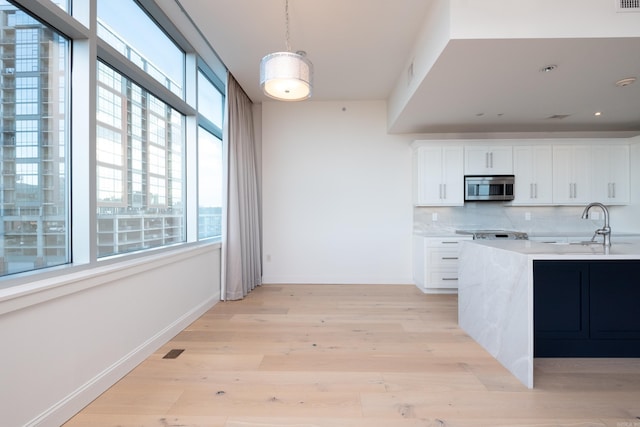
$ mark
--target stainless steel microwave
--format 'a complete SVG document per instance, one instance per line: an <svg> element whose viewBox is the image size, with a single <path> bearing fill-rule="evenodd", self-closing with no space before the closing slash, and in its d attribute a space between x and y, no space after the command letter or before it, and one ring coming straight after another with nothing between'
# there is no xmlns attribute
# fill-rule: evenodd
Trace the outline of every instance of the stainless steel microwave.
<svg viewBox="0 0 640 427"><path fill-rule="evenodd" d="M464 182L465 184L465 201L510 201L514 199L514 175L495 175L493 176L465 176Z"/></svg>

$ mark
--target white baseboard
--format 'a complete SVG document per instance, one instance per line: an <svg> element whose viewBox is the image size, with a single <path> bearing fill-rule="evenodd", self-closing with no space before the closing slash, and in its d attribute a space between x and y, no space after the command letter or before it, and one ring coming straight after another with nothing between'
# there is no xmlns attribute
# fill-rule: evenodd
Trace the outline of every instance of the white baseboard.
<svg viewBox="0 0 640 427"><path fill-rule="evenodd" d="M216 304L220 299L220 295L215 295L194 308L168 326L141 344L135 349L108 367L70 394L27 423L25 427L58 427L67 421L83 408L103 393L152 354Z"/></svg>

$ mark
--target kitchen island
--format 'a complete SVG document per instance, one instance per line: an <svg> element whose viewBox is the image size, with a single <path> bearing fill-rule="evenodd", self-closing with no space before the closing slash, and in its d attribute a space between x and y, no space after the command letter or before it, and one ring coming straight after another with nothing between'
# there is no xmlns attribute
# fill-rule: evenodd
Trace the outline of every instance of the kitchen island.
<svg viewBox="0 0 640 427"><path fill-rule="evenodd" d="M534 263L550 261L593 262L597 261L640 260L640 240L629 240L617 243L614 238L610 248L599 244L553 244L522 240L497 241L493 240L476 240L464 242L461 247L459 256L458 309L459 325L528 388L534 387Z"/></svg>

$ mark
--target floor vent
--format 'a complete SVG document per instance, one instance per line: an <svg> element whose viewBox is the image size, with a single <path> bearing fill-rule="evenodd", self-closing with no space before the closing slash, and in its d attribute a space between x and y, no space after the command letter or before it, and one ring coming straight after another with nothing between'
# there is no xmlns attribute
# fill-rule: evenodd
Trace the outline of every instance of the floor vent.
<svg viewBox="0 0 640 427"><path fill-rule="evenodd" d="M640 0L617 0L616 3L616 10L619 12L640 12Z"/></svg>
<svg viewBox="0 0 640 427"><path fill-rule="evenodd" d="M175 359L179 356L184 352L184 349L172 349L162 358L165 359Z"/></svg>
<svg viewBox="0 0 640 427"><path fill-rule="evenodd" d="M556 115L552 115L548 117L547 118L547 119L551 119L560 120L564 119L570 116L571 115L563 114L554 114Z"/></svg>

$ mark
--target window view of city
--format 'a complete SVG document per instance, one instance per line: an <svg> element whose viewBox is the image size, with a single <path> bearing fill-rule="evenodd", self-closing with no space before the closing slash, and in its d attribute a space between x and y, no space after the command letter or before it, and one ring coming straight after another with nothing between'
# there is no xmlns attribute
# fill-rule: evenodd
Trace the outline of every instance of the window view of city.
<svg viewBox="0 0 640 427"><path fill-rule="evenodd" d="M198 231L198 238L200 239L221 237L222 231L222 164L222 141L206 130L199 126L198 133L198 180L199 184Z"/></svg>
<svg viewBox="0 0 640 427"><path fill-rule="evenodd" d="M146 89L154 81L185 102L185 53L134 0L98 0L98 37L122 54L122 58L138 66L149 78L137 76L135 81L122 73L117 61L97 58L95 79L96 121L95 158L95 176L95 234L85 236L97 250L89 263L101 258L187 242L187 222L192 221L197 230L197 239L220 240L222 233L223 168L222 124L225 100L223 84L202 61L197 67L197 92L197 132L186 132L186 117L166 94L153 94ZM0 0L0 150L0 276L72 263L72 205L71 118L72 44L68 38L6 0ZM188 196L197 200L198 211L186 216L187 149L197 152L189 179L197 180L197 193ZM70 14L69 0L54 0L54 4ZM87 162L85 157L74 162Z"/></svg>
<svg viewBox="0 0 640 427"><path fill-rule="evenodd" d="M183 242L185 238L184 205L183 128L184 117L176 111L105 64L98 62L97 127L97 224L98 256L100 257Z"/></svg>
<svg viewBox="0 0 640 427"><path fill-rule="evenodd" d="M3 0L0 4L0 81L2 122L0 132L1 143L0 164L1 175L0 200L2 212L0 247L0 276L69 262L67 175L68 123L68 107L67 103L69 42L58 33Z"/></svg>
<svg viewBox="0 0 640 427"><path fill-rule="evenodd" d="M197 98L199 116L198 141L198 239L220 238L222 234L222 210L223 186L222 182L223 172L223 146L221 137L224 103L224 97L220 91L202 70L198 70L197 85L198 89Z"/></svg>

